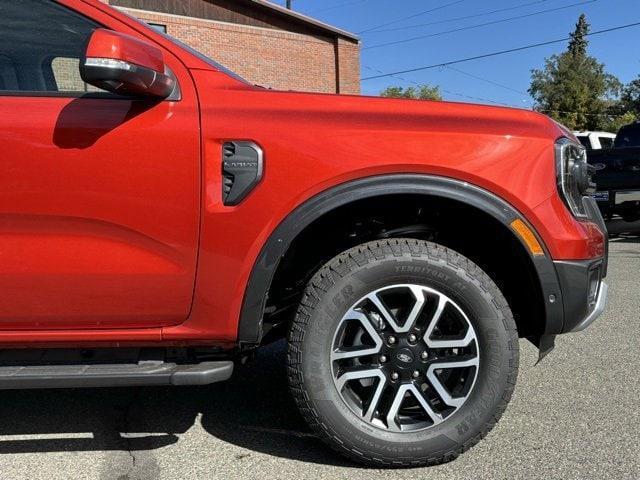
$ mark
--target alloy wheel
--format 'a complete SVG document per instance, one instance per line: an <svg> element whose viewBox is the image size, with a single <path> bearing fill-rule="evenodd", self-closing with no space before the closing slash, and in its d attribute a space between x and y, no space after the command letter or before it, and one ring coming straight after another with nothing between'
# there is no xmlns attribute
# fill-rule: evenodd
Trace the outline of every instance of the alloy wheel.
<svg viewBox="0 0 640 480"><path fill-rule="evenodd" d="M441 292L429 287L412 284L397 284L375 290L363 297L349 309L338 324L333 340L331 358L334 385L349 408L363 420L380 429L398 432L414 432L440 424L462 407L472 391L476 380L480 363L480 354L477 336L469 318L458 304Z"/></svg>

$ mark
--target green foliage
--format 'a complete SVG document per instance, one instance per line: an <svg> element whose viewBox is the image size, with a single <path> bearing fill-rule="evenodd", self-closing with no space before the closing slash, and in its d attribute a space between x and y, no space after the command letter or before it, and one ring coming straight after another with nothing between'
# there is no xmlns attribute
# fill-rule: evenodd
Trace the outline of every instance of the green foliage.
<svg viewBox="0 0 640 480"><path fill-rule="evenodd" d="M622 92L619 101L616 102L609 108L608 115L602 119L601 129L616 133L620 127L634 122L640 120L640 75L637 79L632 81L622 88Z"/></svg>
<svg viewBox="0 0 640 480"><path fill-rule="evenodd" d="M567 51L559 55L554 55L546 59L544 70L532 70L532 81L529 91L536 103L536 109L545 113L571 129L578 130L599 130L616 114L612 111L623 86L618 79L605 71L605 66L595 58L587 55L588 40L586 36L590 28L585 16L581 15L571 36L571 40Z"/></svg>
<svg viewBox="0 0 640 480"><path fill-rule="evenodd" d="M570 34L571 39L568 48L569 53L575 56L586 56L588 44L587 36L590 30L590 26L586 19L586 14L581 14L576 25L574 32Z"/></svg>
<svg viewBox="0 0 640 480"><path fill-rule="evenodd" d="M623 126L637 121L639 117L632 112L628 111L620 114L618 113L605 117L601 122L600 127L597 129L600 130L615 133Z"/></svg>
<svg viewBox="0 0 640 480"><path fill-rule="evenodd" d="M420 100L433 100L442 101L442 96L438 86L422 85L415 87L409 87L405 88L397 86L388 87L379 94L383 97L394 98L418 99Z"/></svg>
<svg viewBox="0 0 640 480"><path fill-rule="evenodd" d="M640 74L638 78L632 81L623 88L622 94L620 99L621 109L627 112L633 113L638 118L640 118Z"/></svg>

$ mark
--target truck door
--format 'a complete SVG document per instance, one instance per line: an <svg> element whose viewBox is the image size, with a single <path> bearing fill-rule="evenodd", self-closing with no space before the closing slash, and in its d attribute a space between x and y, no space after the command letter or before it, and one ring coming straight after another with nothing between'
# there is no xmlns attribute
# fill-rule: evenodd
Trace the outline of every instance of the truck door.
<svg viewBox="0 0 640 480"><path fill-rule="evenodd" d="M179 101L152 101L118 97L82 83L78 68L88 38L95 28L104 26L50 0L24 0L0 4L0 329L38 329L137 328L176 325L184 321L190 311L194 285L199 222L200 172L199 115L195 92L188 72L178 60L165 50L165 61L177 76L181 92Z"/></svg>

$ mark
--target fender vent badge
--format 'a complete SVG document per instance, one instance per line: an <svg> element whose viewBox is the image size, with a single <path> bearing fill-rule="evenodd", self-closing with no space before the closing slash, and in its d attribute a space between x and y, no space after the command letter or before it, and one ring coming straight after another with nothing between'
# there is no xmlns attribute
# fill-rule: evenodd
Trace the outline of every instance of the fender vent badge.
<svg viewBox="0 0 640 480"><path fill-rule="evenodd" d="M243 141L232 141L224 143L222 151L223 155L222 163L223 187L222 195L224 205L229 206L233 206L237 205L252 191L262 178L264 157L262 149L258 145L253 142Z"/></svg>

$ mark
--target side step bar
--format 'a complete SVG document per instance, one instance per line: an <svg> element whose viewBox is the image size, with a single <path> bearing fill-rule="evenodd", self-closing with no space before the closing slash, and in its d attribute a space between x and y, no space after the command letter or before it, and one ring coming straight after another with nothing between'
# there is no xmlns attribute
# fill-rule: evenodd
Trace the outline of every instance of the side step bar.
<svg viewBox="0 0 640 480"><path fill-rule="evenodd" d="M230 379L234 365L232 361L211 361L194 364L186 364L166 363L158 361L144 361L137 363L125 364L55 365L11 366L0 367L0 389L68 388L105 387L206 385Z"/></svg>

